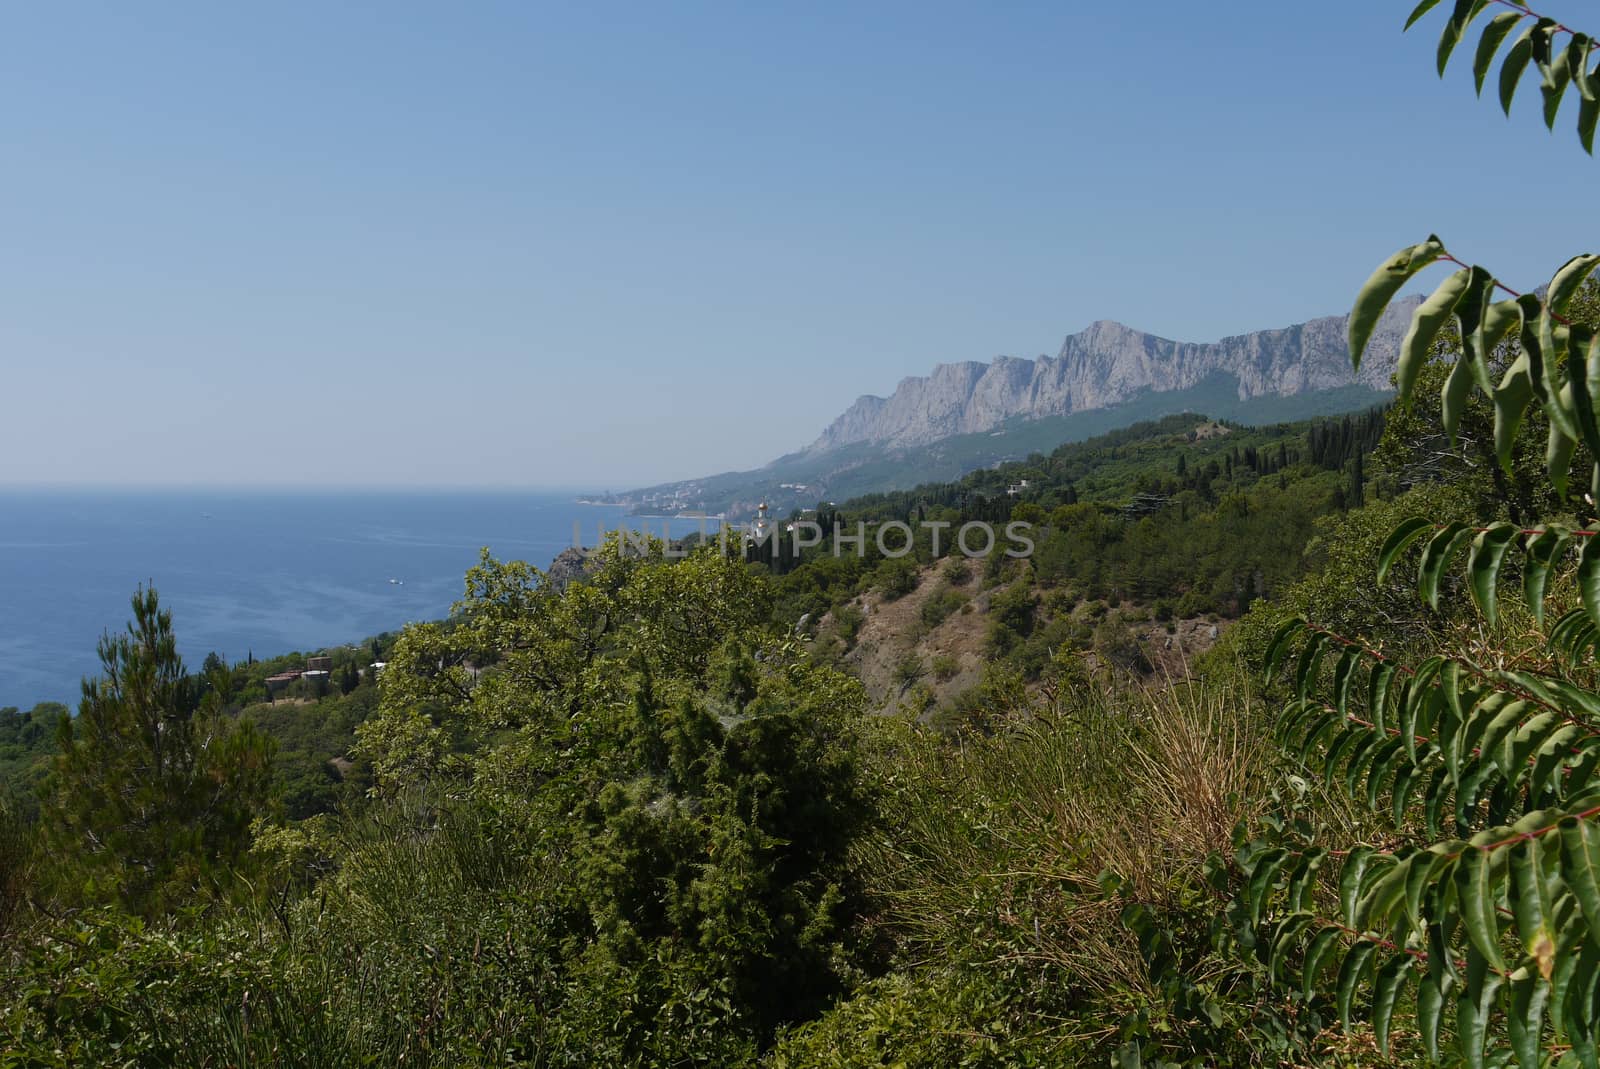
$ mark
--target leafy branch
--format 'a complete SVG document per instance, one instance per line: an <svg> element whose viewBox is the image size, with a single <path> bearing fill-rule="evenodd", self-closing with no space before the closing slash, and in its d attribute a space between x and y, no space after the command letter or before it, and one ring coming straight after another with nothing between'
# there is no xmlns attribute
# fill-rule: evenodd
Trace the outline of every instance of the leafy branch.
<svg viewBox="0 0 1600 1069"><path fill-rule="evenodd" d="M1487 20L1472 59L1475 88L1480 96L1500 50L1519 25L1524 27L1507 50L1498 74L1498 95L1504 112L1509 116L1515 93L1531 66L1539 75L1545 125L1552 131L1568 86L1575 87L1580 97L1577 131L1585 151L1593 155L1595 133L1600 114L1600 67L1590 69L1589 59L1597 44L1590 36L1536 12L1518 0L1457 0L1442 30L1437 49L1437 67L1441 78L1470 25L1493 6L1507 9ZM1421 0L1406 21L1407 30L1438 4L1440 0ZM1561 34L1568 38L1563 47L1556 41Z"/></svg>

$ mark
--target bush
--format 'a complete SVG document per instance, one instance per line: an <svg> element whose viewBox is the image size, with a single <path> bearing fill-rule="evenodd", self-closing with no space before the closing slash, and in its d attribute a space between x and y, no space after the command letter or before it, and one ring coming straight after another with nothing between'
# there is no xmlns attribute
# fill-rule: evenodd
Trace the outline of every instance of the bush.
<svg viewBox="0 0 1600 1069"><path fill-rule="evenodd" d="M921 657L914 650L905 654L897 664L894 675L894 680L901 690L905 690L925 675L925 670Z"/></svg>
<svg viewBox="0 0 1600 1069"><path fill-rule="evenodd" d="M864 613L855 604L845 603L835 610L834 617L838 635L843 641L847 650L852 647L865 619Z"/></svg>
<svg viewBox="0 0 1600 1069"><path fill-rule="evenodd" d="M1109 617L1099 625L1094 634L1094 649L1108 665L1132 674L1142 674L1150 670L1151 665L1141 644L1125 625Z"/></svg>
<svg viewBox="0 0 1600 1069"><path fill-rule="evenodd" d="M869 581L871 588L879 591L885 601L893 601L912 592L917 587L919 571L915 557L908 556L901 558L884 560L871 574Z"/></svg>
<svg viewBox="0 0 1600 1069"><path fill-rule="evenodd" d="M966 604L967 598L963 595L948 588L942 588L927 598L921 607L919 617L922 624L929 630L937 627Z"/></svg>
<svg viewBox="0 0 1600 1069"><path fill-rule="evenodd" d="M21 807L4 793L0 793L0 947L4 946L6 936L16 922L24 905L31 881L33 842L32 830L25 822L19 811Z"/></svg>

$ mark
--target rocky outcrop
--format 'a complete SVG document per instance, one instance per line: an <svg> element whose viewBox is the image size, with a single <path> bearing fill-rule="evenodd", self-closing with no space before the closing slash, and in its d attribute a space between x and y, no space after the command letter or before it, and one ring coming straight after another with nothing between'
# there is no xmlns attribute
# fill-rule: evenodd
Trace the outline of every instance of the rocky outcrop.
<svg viewBox="0 0 1600 1069"><path fill-rule="evenodd" d="M546 582L556 590L564 589L570 583L580 581L596 570L598 562L577 547L568 547L560 552L545 571Z"/></svg>
<svg viewBox="0 0 1600 1069"><path fill-rule="evenodd" d="M1162 392L1193 387L1222 373L1237 380L1240 400L1266 395L1289 395L1353 385L1388 391L1401 339L1419 297L1392 304L1376 329L1359 373L1352 372L1345 340L1347 317L1325 317L1294 326L1230 337L1214 343L1184 343L1153 336L1112 321L1100 321L1066 339L1058 355L1029 361L1005 356L987 364L975 361L937 365L929 376L905 378L890 397L862 396L807 449L812 454L859 442L917 446L954 435L991 431L1012 418L1034 419L1114 405L1144 391Z"/></svg>

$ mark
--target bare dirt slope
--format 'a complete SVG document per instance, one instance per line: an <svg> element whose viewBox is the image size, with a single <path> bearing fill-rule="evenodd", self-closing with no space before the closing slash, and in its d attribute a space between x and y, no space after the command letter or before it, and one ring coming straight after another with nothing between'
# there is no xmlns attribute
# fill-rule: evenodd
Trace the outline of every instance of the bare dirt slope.
<svg viewBox="0 0 1600 1069"><path fill-rule="evenodd" d="M975 561L952 577L946 562L920 569L914 590L892 600L876 590L851 600L846 611L860 612L861 620L840 664L863 682L872 706L881 712L893 712L918 688L926 687L940 706L979 683L989 658L986 647L990 626L990 605L1006 584L983 587L981 562ZM1044 598L1035 628L1047 626L1063 614L1076 628L1085 663L1092 672L1109 669L1106 659L1087 636L1106 618L1127 628L1142 651L1152 683L1188 677L1193 660L1212 646L1228 624L1200 618L1163 623L1152 621L1140 606L1077 605L1053 617ZM832 612L819 621L818 642L840 642L846 629ZM939 598L963 603L939 621L930 623L924 609Z"/></svg>

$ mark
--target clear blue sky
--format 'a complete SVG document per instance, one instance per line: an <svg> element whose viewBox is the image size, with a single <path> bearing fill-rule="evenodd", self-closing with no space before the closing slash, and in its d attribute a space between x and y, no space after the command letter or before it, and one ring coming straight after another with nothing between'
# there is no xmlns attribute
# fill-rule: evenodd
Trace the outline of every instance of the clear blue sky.
<svg viewBox="0 0 1600 1069"><path fill-rule="evenodd" d="M947 361L1054 353L1064 335L1103 317L1198 342L1345 310L1362 279L1388 251L1432 232L1511 281L1539 284L1571 253L1593 248L1598 164L1582 154L1565 116L1554 138L1543 130L1531 82L1511 122L1472 93L1466 64L1441 83L1431 71L1439 14L1402 36L1409 1L960 4L508 4L12 5L0 19L0 483L496 484L619 487L758 464L805 443L855 398ZM1592 17L1589 5L1558 0L1551 13Z"/></svg>

